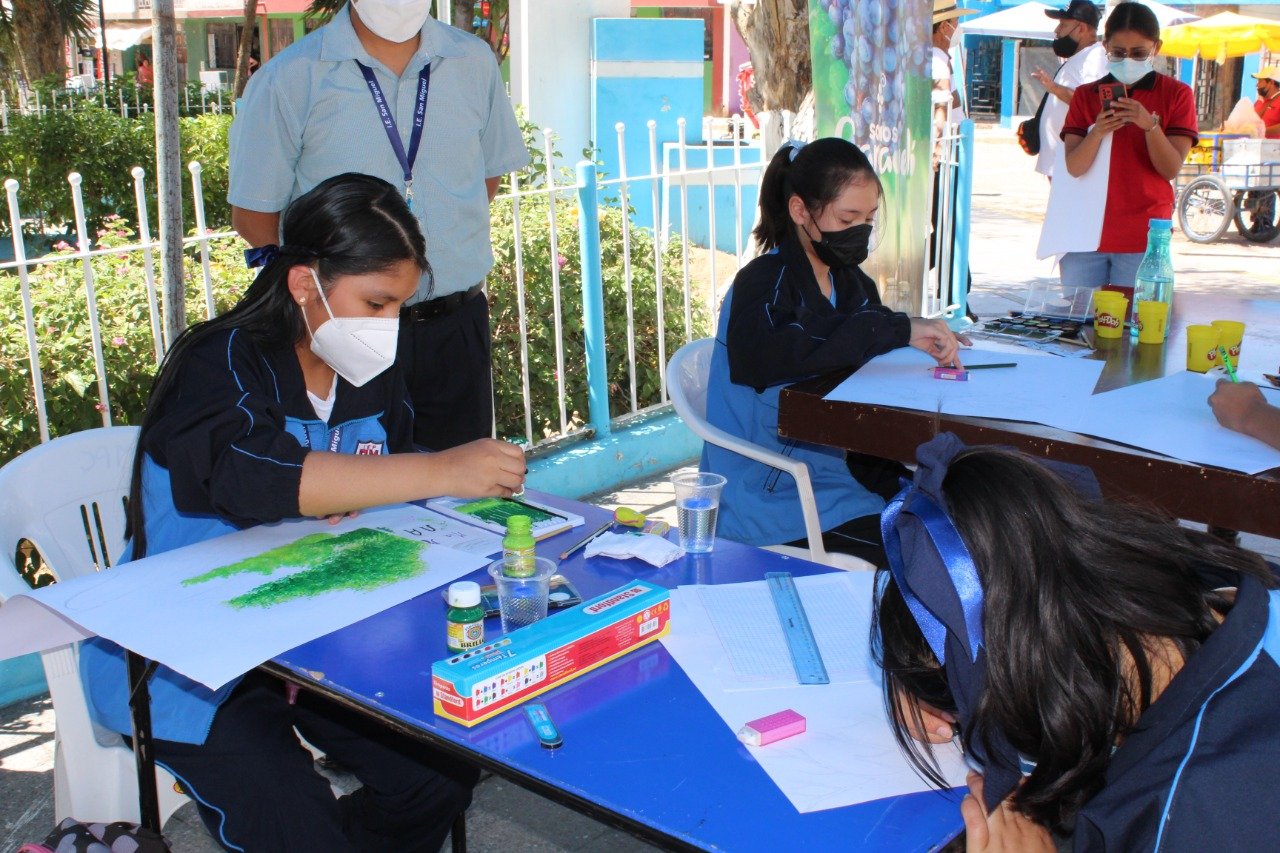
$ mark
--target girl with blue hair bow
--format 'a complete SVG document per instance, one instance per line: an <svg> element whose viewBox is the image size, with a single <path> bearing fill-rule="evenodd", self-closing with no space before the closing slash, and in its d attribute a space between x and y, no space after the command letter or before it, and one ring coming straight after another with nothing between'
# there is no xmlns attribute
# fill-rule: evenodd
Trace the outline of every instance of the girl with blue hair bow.
<svg viewBox="0 0 1280 853"><path fill-rule="evenodd" d="M1054 836L1075 850L1202 849L1206 838L1225 851L1275 848L1274 792L1280 788L1280 732L1274 724L1280 693L1280 594L1273 570L1258 556L1133 506L1105 504L1086 469L1042 463L1008 449L966 447L946 433L921 447L915 480L888 505L881 521L890 567L878 580L872 647L884 671L885 704L898 742L923 776L943 787L932 745L957 739L975 768L962 809L970 851L1055 849Z"/></svg>

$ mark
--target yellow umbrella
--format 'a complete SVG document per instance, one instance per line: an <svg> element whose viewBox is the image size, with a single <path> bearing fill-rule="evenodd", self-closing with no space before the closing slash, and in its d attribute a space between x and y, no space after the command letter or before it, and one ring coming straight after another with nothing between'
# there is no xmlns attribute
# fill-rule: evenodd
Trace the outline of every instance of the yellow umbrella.
<svg viewBox="0 0 1280 853"><path fill-rule="evenodd" d="M1162 33L1161 55L1193 59L1196 55L1222 62L1229 57L1244 56L1258 51L1264 46L1273 51L1280 51L1280 21L1245 16L1230 12L1223 12L1201 20L1167 28Z"/></svg>

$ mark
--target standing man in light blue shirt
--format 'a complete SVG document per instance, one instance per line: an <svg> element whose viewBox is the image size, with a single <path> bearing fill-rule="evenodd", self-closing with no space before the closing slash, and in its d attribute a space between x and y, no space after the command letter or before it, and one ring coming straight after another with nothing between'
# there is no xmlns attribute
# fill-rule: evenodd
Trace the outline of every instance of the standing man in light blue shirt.
<svg viewBox="0 0 1280 853"><path fill-rule="evenodd" d="M529 158L493 54L484 41L429 17L430 0L352 0L327 24L273 57L251 78L231 131L229 200L234 228L254 247L278 243L280 210L328 177L350 171L378 176L403 189L425 235L433 277L424 276L415 299L401 313L398 358L402 363L415 409L415 443L438 451L490 434L492 422L489 312L482 285L493 262L489 238L489 206L502 175L527 165Z"/></svg>

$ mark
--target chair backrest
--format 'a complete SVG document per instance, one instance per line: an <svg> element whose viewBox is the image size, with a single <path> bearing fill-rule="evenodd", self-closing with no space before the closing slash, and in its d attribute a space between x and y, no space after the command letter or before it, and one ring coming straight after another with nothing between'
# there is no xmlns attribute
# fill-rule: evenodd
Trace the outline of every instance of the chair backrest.
<svg viewBox="0 0 1280 853"><path fill-rule="evenodd" d="M108 568L120 558L124 546L125 512L133 457L139 431L137 427L113 427L88 430L55 439L21 454L0 469L0 549L11 559L20 540L27 539L37 547L47 566L58 579L68 579Z"/></svg>
<svg viewBox="0 0 1280 853"><path fill-rule="evenodd" d="M805 524L809 557L813 561L844 569L851 567L848 560L828 554L823 543L821 524L807 464L755 444L712 425L707 419L708 397L707 392L711 363L715 342L714 338L704 338L685 344L671 358L667 369L668 391L673 405L677 413L691 430L705 441L785 472L795 478Z"/></svg>

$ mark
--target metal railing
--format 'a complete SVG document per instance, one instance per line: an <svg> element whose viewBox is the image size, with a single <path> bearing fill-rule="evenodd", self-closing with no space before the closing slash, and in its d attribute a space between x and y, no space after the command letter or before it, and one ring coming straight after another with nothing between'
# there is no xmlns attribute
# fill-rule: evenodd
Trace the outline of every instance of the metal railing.
<svg viewBox="0 0 1280 853"><path fill-rule="evenodd" d="M755 188L761 166L742 155L757 146L741 143L738 131L728 140L687 144L681 127L673 169L661 157L653 121L648 123L649 172L631 175L626 160L626 127L616 126L619 173L602 176L593 162L578 163L575 173L557 166L550 129L541 132L546 166L537 174L511 174L509 188L494 200L493 230L508 229L514 246L512 292L518 315L521 421L519 439L530 445L582 431L607 435L611 430L609 363L626 363L626 384L615 383L614 408L628 415L666 402L665 361L680 343L711 332L721 293L718 277L730 278L743 258L742 234L753 218L753 205L743 204L743 188ZM67 284L78 288L84 296L91 336L97 408L104 426L112 425L111 384L104 355L93 260L103 256L128 256L142 262L136 285L144 295L152 351L158 364L166 349L154 271L159 243L154 240L142 167L132 169L135 192L133 218L136 240L124 246L96 247L90 238L84 203L86 189L78 172L68 177L78 238L74 250L28 258L23 236L19 181L5 180L14 259L0 264L0 287L15 286L20 292L31 383L30 398L37 416L40 442L51 438L45 384L41 371L42 325L31 295L31 274L39 268L56 264ZM534 398L531 377L530 330L538 322L553 326L555 384L554 417L543 435L536 432L534 412L549 401ZM240 238L231 231L209 232L205 226L200 164L189 164L196 222L194 234L183 241L198 254L205 318L215 315L214 276L209 259L212 248ZM561 259L577 242L584 345L579 353L566 347L565 288L575 283L563 280ZM547 205L550 269L531 270L528 220L521 210L537 201ZM640 341L651 354L643 359L638 346L635 277L648 266L652 271L655 339ZM710 247L693 246L690 236L690 193L705 187ZM677 344L668 343L668 289L673 283L673 252L680 252L677 276L684 321ZM528 283L531 273L545 273L550 280L552 316L530 316ZM606 285L623 289L626 334L608 334L604 310ZM575 420L569 401L584 388L569 385L567 364L586 365L587 418ZM716 216L733 218L737 244L727 264L715 254ZM601 220L612 211L622 221L618 234L601 244ZM643 222L629 214L633 201L646 195L653 209ZM733 204L716 212L716 187L733 186ZM638 380L645 369L659 376L658 391L645 394ZM706 165L690 169L686 156L695 149L705 149ZM568 229L557 213L577 207L577 225ZM640 256L633 249L642 234L653 245ZM728 165L716 165L715 153L732 147ZM703 253L705 275L693 272L694 255ZM0 361L17 362L21 353L0 353ZM607 271L601 267L604 255L616 260Z"/></svg>
<svg viewBox="0 0 1280 853"><path fill-rule="evenodd" d="M921 317L941 317L956 323L964 323L968 307L969 246L974 138L974 123L966 118L935 140L935 154L937 165L932 178L932 193L934 216L933 231L921 294Z"/></svg>
<svg viewBox="0 0 1280 853"><path fill-rule="evenodd" d="M12 115L45 116L58 112L66 112L90 106L118 113L123 118L134 118L154 112L153 93L149 85L137 85L98 87L91 89L66 88L44 92L33 90L12 102L4 92L0 92L0 132L9 133ZM230 92L220 88L209 88L197 83L188 83L182 87L178 108L179 115L184 117L211 114L236 114L236 101Z"/></svg>

